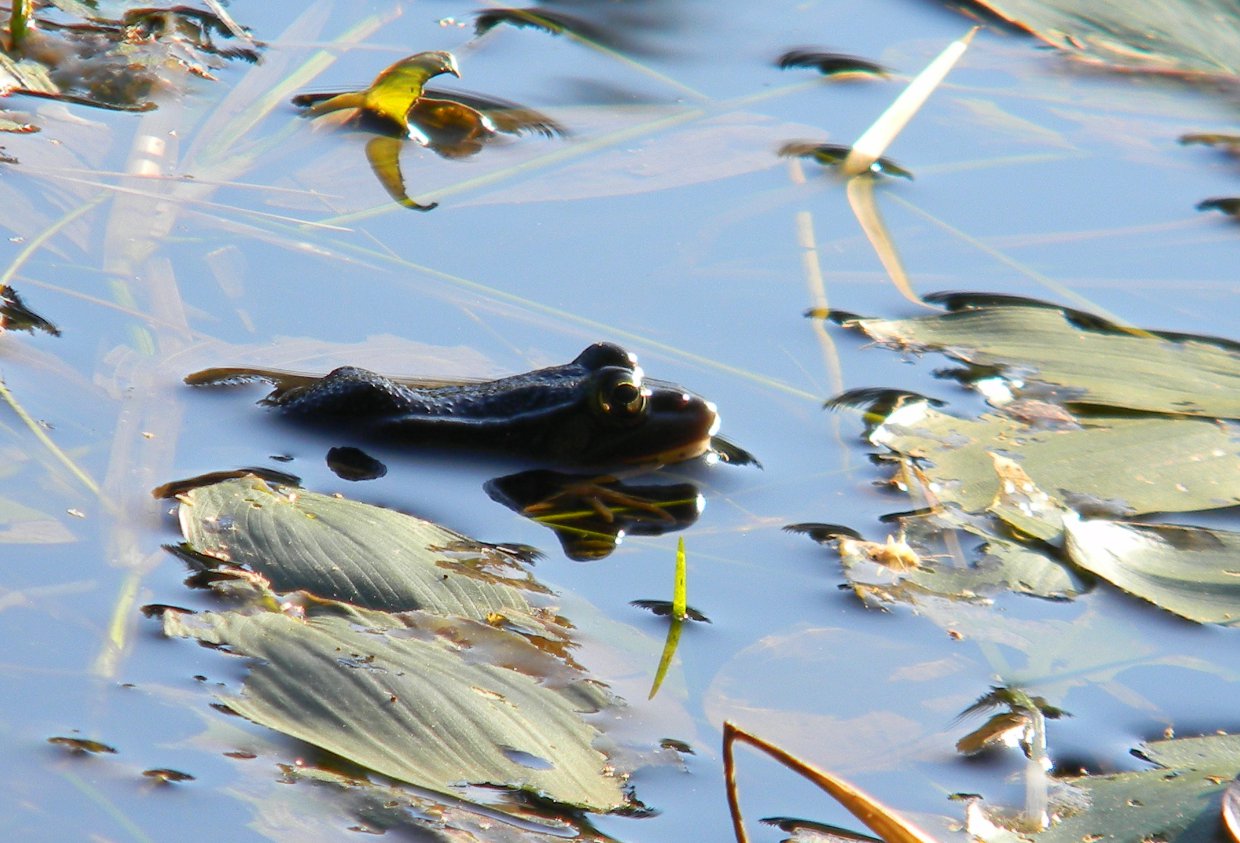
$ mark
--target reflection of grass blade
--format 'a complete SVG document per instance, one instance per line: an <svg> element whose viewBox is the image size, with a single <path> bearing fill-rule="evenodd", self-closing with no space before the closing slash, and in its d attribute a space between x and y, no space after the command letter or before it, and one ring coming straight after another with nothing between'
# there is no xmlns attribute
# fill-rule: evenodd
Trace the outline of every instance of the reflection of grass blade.
<svg viewBox="0 0 1240 843"><path fill-rule="evenodd" d="M653 699L664 680L678 645L682 630L684 625L683 621L673 618L669 627L665 643L648 698Z"/></svg>
<svg viewBox="0 0 1240 843"><path fill-rule="evenodd" d="M873 178L854 178L848 180L846 188L849 203L858 221L893 283L905 298L921 307L928 307L913 290L898 253L874 201Z"/></svg>
<svg viewBox="0 0 1240 843"><path fill-rule="evenodd" d="M404 180L400 167L399 157L403 144L402 139L379 135L372 138L367 142L365 149L367 159L373 172L384 188L394 201L407 208L422 211L429 211L437 207L438 203L420 204L409 197L406 191Z"/></svg>
<svg viewBox="0 0 1240 843"><path fill-rule="evenodd" d="M841 168L844 176L854 176L868 171L871 166L883 153L911 118L920 108L966 50L978 27L974 27L963 37L953 42L917 76L892 104L856 142Z"/></svg>
<svg viewBox="0 0 1240 843"><path fill-rule="evenodd" d="M727 795L738 843L748 843L739 804L735 773L734 744L738 741L748 744L765 753L786 767L812 782L829 794L870 829L888 843L936 843L935 839L905 820L889 808L853 785L818 768L757 736L743 730L726 720L723 726L723 750Z"/></svg>

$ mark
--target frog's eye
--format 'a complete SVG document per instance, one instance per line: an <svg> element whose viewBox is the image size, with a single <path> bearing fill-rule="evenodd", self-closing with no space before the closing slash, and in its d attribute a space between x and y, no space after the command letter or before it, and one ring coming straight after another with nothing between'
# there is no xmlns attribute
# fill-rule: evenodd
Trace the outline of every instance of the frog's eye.
<svg viewBox="0 0 1240 843"><path fill-rule="evenodd" d="M597 396L599 409L607 416L620 419L631 419L640 416L645 410L649 393L643 386L639 378L635 377L633 372L618 370L610 374L601 381Z"/></svg>

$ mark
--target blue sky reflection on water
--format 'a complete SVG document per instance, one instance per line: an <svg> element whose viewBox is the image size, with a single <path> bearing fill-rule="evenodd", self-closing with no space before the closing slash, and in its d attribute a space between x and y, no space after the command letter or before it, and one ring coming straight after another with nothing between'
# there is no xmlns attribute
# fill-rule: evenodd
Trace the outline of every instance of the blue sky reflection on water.
<svg viewBox="0 0 1240 843"><path fill-rule="evenodd" d="M639 798L662 812L651 819L600 818L598 826L621 840L729 839L718 753L718 724L728 716L908 810L954 814L943 793L976 790L996 802L1019 802L1015 756L965 764L951 750L966 729L953 718L1000 677L1027 682L1076 716L1051 726L1051 751L1096 769L1133 768L1129 748L1171 726L1184 732L1237 727L1230 701L1240 669L1231 631L1192 626L1101 586L1074 604L1005 596L986 609L960 607L962 624L1002 618L1008 641L952 640L927 617L865 610L847 593L832 555L779 527L797 521L843 522L881 540L880 515L905 509L907 501L875 487L856 415L823 413L820 401L846 387L897 386L947 398L961 414L979 410L978 398L932 376L941 359L907 360L831 328L826 348L801 312L814 304L797 240L797 214L809 214L831 305L887 317L918 312L885 278L834 177L775 157L783 140L853 140L899 91L899 82L831 85L771 67L782 49L814 43L865 56L913 74L969 23L932 2L740 3L640 4L654 19L641 62L663 79L566 40L503 27L460 55L461 87L538 106L573 130L567 139L518 138L457 162L411 147L401 157L410 193L442 203L428 215L393 207L365 164L363 136L323 130L279 104L241 138L210 133L240 106L228 93L250 83L254 100L342 32L372 15L382 22L300 90L359 86L396 58L423 49L459 49L469 33L440 19L469 20L472 4L442 3L319 3L303 9L234 2L231 12L270 45L266 65L234 68L144 118L25 102L45 131L2 143L23 164L0 171L12 241L0 245L5 264L65 212L104 196L22 265L13 283L65 335L0 338L0 368L9 390L104 491L97 497L65 471L7 410L0 414L0 496L48 514L47 544L6 543L0 628L10 647L0 663L0 765L15 839L285 838L272 805L307 811L276 784L277 768L308 750L207 708L212 683L240 684L238 661L161 635L135 608L150 601L209 609L211 596L185 588L183 567L159 546L177 539L168 504L149 499L149 488L173 478L240 465L269 465L298 473L308 487L419 513L486 540L531 543L549 552L536 574L577 597L585 663L629 700L642 738L681 737L696 748L687 772L657 766L634 777ZM882 184L878 201L918 292L967 289L1045 297L1148 327L1240 337L1234 271L1239 232L1224 217L1192 210L1205 196L1234 194L1240 170L1219 152L1174 143L1182 132L1226 130L1235 118L1227 99L1208 88L1074 69L1022 37L987 30L890 152L917 180ZM548 532L493 503L480 488L513 462L378 450L389 475L362 485L339 480L323 464L330 437L289 428L253 405L262 388L193 392L178 379L203 366L252 364L325 371L346 361L393 373L496 375L569 360L593 340L629 346L651 376L682 383L718 403L727 435L759 456L765 469L673 467L703 486L707 509L688 533L691 602L715 621L686 631L677 669L654 704L643 702L665 627L627 602L668 596L676 536L631 537L605 562L568 562ZM852 824L807 785L743 751L746 816L792 814ZM67 179L123 170L142 133L167 139L164 171L203 183L189 202L167 200L178 184L104 178L144 194L100 192ZM298 837L340 838L352 820L328 802L291 826ZM118 755L72 759L44 741L76 731L118 747ZM149 253L108 228L125 201L136 229L156 231ZM154 788L140 772L169 766L199 777L182 787ZM1074 634L1088 636L1094 648L1051 654ZM239 747L260 757L241 761L221 754Z"/></svg>

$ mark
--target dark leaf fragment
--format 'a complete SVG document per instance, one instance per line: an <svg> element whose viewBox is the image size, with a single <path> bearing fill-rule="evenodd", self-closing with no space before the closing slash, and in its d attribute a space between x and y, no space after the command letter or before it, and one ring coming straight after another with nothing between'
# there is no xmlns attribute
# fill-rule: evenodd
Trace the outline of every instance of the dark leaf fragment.
<svg viewBox="0 0 1240 843"><path fill-rule="evenodd" d="M630 605L647 610L658 616L673 616L673 605L671 601L656 599L642 599L630 601ZM685 613L685 619L701 622L712 623L708 617L698 610L691 607L686 606Z"/></svg>
<svg viewBox="0 0 1240 843"><path fill-rule="evenodd" d="M823 166L836 167L842 165L852 149L845 145L799 141L791 141L783 145L779 150L780 157L796 157L811 158ZM901 177L912 180L913 174L887 157L879 157L869 168L873 174L895 177Z"/></svg>
<svg viewBox="0 0 1240 843"><path fill-rule="evenodd" d="M860 533L849 527L841 525L816 522L804 522L783 526L784 531L807 535L814 541L824 544L845 537L860 540L862 537Z"/></svg>
<svg viewBox="0 0 1240 843"><path fill-rule="evenodd" d="M0 334L5 330L17 330L29 332L41 331L54 336L60 336L60 331L55 325L28 308L18 293L11 287L0 287Z"/></svg>
<svg viewBox="0 0 1240 843"><path fill-rule="evenodd" d="M516 27L537 29L552 35L561 35L567 33L591 41L605 41L605 33L595 25L578 17L562 12L539 7L521 8L509 8L490 9L477 13L475 20L475 35L482 35L500 25L505 24Z"/></svg>
<svg viewBox="0 0 1240 843"><path fill-rule="evenodd" d="M101 742L89 739L61 736L57 736L46 739L52 744L62 746L74 753L109 754L114 754L118 751L113 747Z"/></svg>
<svg viewBox="0 0 1240 843"><path fill-rule="evenodd" d="M825 76L869 76L886 77L890 74L887 68L872 61L851 55L806 49L793 49L782 54L777 60L777 64L781 69L800 68L816 69Z"/></svg>
<svg viewBox="0 0 1240 843"><path fill-rule="evenodd" d="M1214 197L1200 202L1195 206L1198 211L1215 210L1234 217L1240 216L1240 197Z"/></svg>

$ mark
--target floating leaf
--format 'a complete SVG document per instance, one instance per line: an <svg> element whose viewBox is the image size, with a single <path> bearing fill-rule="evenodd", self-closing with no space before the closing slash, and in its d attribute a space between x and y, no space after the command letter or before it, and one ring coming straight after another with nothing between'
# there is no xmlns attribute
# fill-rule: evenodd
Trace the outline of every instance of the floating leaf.
<svg viewBox="0 0 1240 843"><path fill-rule="evenodd" d="M1163 413L1240 419L1240 348L1235 343L1202 336L1151 332L1120 327L1080 312L1025 300L1019 304L986 306L982 303L945 314L901 320L862 319L849 323L879 342L904 350L938 350L969 364L1010 369L1013 380L1031 380L1068 391L1064 398L1070 404L1085 404Z"/></svg>
<svg viewBox="0 0 1240 843"><path fill-rule="evenodd" d="M1073 562L1122 589L1183 617L1199 622L1233 625L1240 621L1240 533L1172 525L1124 523L1112 521L1065 518L1066 552Z"/></svg>
<svg viewBox="0 0 1240 843"><path fill-rule="evenodd" d="M1029 31L1042 40L1077 59L1122 69L1164 73L1236 76L1240 71L1240 33L1235 25L1236 9L1233 0L1181 0L1172 3L1161 0L1114 0L1083 5L1075 0L976 0L983 7Z"/></svg>
<svg viewBox="0 0 1240 843"><path fill-rule="evenodd" d="M273 485L249 475L186 491L178 511L182 533L190 549L201 555L251 570L266 578L277 592L304 590L323 598L391 611L418 609L479 619L500 615L526 615L532 610L523 593L535 586L518 566L522 553L478 542L437 524L393 511L285 485Z"/></svg>
<svg viewBox="0 0 1240 843"><path fill-rule="evenodd" d="M948 415L923 404L909 404L893 412L870 434L870 440L916 462L910 465L924 492L940 505L954 504L970 514L988 510L1003 484L995 472L993 452L1017 460L1026 474L1060 504L1075 509L1131 515L1153 512L1179 512L1225 507L1240 502L1240 458L1237 454L1238 441L1229 429L1210 421L1184 418L1094 417L1086 429L1061 431L1033 429L1018 420L990 413L971 421Z"/></svg>
<svg viewBox="0 0 1240 843"><path fill-rule="evenodd" d="M1050 827L1030 837L1040 843L1079 843L1092 840L1142 841L1174 840L1186 843L1207 843L1217 840L1220 804L1229 781L1240 771L1240 735L1212 735L1146 743L1134 753L1158 765L1159 769L1059 779L1065 787L1052 794Z"/></svg>
<svg viewBox="0 0 1240 843"><path fill-rule="evenodd" d="M314 616L302 621L277 613L206 613L195 615L165 611L164 628L167 635L193 638L256 659L240 695L223 698L229 709L257 723L308 742L395 779L443 793L455 793L463 783L525 789L555 802L605 812L626 806L621 779L608 772L609 760L593 746L600 735L580 714L607 708L611 700L599 686L574 673L576 681L542 682L506 663L519 648L521 658L561 664L518 636L472 621L410 613L397 618L372 612Z"/></svg>
<svg viewBox="0 0 1240 843"><path fill-rule="evenodd" d="M805 49L796 49L785 52L777 60L777 66L782 69L797 68L808 68L815 69L825 76L845 77L850 76L873 76L886 78L889 74L889 70L881 65L865 59L850 55Z"/></svg>

